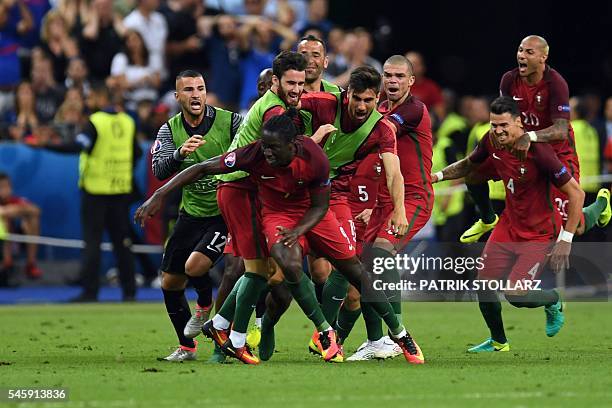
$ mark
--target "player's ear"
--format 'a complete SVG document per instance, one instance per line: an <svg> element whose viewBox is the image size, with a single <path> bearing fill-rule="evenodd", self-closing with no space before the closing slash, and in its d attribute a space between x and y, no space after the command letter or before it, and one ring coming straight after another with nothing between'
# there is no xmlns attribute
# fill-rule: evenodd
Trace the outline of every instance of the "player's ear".
<svg viewBox="0 0 612 408"><path fill-rule="evenodd" d="M325 56L324 58L323 65L324 69L327 69L329 63L329 59L328 56Z"/></svg>
<svg viewBox="0 0 612 408"><path fill-rule="evenodd" d="M411 88L414 84L415 82L415 78L416 79L414 75L410 75L408 80L408 84Z"/></svg>
<svg viewBox="0 0 612 408"><path fill-rule="evenodd" d="M272 81L272 86L280 87L280 80L276 75L272 75L271 79Z"/></svg>
<svg viewBox="0 0 612 408"><path fill-rule="evenodd" d="M521 115L517 115L514 119L515 123L518 127L522 128L524 127L521 119Z"/></svg>

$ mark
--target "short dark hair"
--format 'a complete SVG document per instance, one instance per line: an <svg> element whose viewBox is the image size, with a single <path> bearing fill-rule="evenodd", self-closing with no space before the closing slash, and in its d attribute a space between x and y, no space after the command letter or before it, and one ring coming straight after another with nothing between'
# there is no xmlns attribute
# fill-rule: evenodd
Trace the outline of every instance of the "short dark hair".
<svg viewBox="0 0 612 408"><path fill-rule="evenodd" d="M512 97L506 96L497 97L491 104L490 109L491 113L499 115L506 113L510 113L512 117L520 116L520 110L518 104L514 101Z"/></svg>
<svg viewBox="0 0 612 408"><path fill-rule="evenodd" d="M281 51L275 58L273 62L272 69L273 74L280 80L286 71L290 70L305 71L307 64L305 57L301 54L293 51Z"/></svg>
<svg viewBox="0 0 612 408"><path fill-rule="evenodd" d="M203 79L203 75L199 72L194 70L189 69L181 71L176 77L177 82L179 79L186 78L195 78L202 77Z"/></svg>
<svg viewBox="0 0 612 408"><path fill-rule="evenodd" d="M377 70L370 66L360 66L352 71L350 75L349 83L348 87L354 91L360 93L365 91L371 89L378 93L380 89L381 81L381 75Z"/></svg>
<svg viewBox="0 0 612 408"><path fill-rule="evenodd" d="M4 172L0 172L0 181L6 180L10 182L10 178L8 174Z"/></svg>
<svg viewBox="0 0 612 408"><path fill-rule="evenodd" d="M400 64L406 65L408 69L409 75L414 75L414 70L413 65L410 60L408 60L405 56L401 55L393 55L390 57L384 62L383 67L387 64L394 65L402 65Z"/></svg>
<svg viewBox="0 0 612 408"><path fill-rule="evenodd" d="M311 34L301 38L298 43L298 46L301 42L306 41L310 41L317 42L321 44L325 55L327 54L327 51L325 43L323 40Z"/></svg>
<svg viewBox="0 0 612 408"><path fill-rule="evenodd" d="M295 108L291 107L287 111L280 115L274 116L265 122L262 128L262 132L266 131L272 133L277 133L285 143L289 143L295 140L299 133L299 131L294 121L299 114Z"/></svg>

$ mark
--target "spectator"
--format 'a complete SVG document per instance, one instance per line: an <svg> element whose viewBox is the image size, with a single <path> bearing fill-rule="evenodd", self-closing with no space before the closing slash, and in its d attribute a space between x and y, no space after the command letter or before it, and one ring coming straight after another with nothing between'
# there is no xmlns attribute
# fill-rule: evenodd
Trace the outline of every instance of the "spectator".
<svg viewBox="0 0 612 408"><path fill-rule="evenodd" d="M8 231L12 231L16 228L28 235L40 235L40 211L39 207L24 198L13 195L12 187L10 179L8 175L4 173L0 173L0 222L6 225ZM42 272L37 265L37 244L26 244L26 258L25 273L28 278L35 279L42 277ZM13 256L12 245L8 242L3 242L3 258L2 269L6 271L13 268Z"/></svg>
<svg viewBox="0 0 612 408"><path fill-rule="evenodd" d="M63 86L67 89L72 88L77 88L83 96L88 96L91 86L88 77L88 69L84 60L79 57L74 57L69 60L66 75L66 79Z"/></svg>
<svg viewBox="0 0 612 408"><path fill-rule="evenodd" d="M12 91L16 85L20 82L21 76L21 64L18 55L20 36L24 35L32 29L32 16L22 0L16 1L0 1L0 90L3 94L0 97L0 113L11 107Z"/></svg>
<svg viewBox="0 0 612 408"><path fill-rule="evenodd" d="M435 114L432 123L439 123L441 119L445 117L445 109L444 100L440 86L433 80L425 76L426 71L426 67L423 56L419 52L411 51L405 54L406 58L410 60L414 68L415 82L411 90L412 94L425 103L430 113L431 114Z"/></svg>
<svg viewBox="0 0 612 408"><path fill-rule="evenodd" d="M39 126L40 122L35 109L35 97L31 83L24 81L18 85L16 92L16 101L14 111L7 113L5 121L9 124L9 135L12 140L18 142L22 141L25 136L33 134L34 130Z"/></svg>
<svg viewBox="0 0 612 408"><path fill-rule="evenodd" d="M102 81L109 77L112 58L119 52L122 46L125 29L120 16L114 13L112 0L93 0L88 15L88 19L82 31L79 43L79 47L87 64L92 81Z"/></svg>
<svg viewBox="0 0 612 408"><path fill-rule="evenodd" d="M138 102L144 100L156 100L158 97L158 88L160 84L160 77L161 67L158 61L154 60L151 56L140 33L135 30L128 30L125 39L125 46L123 51L114 56L111 67L111 77L107 80L107 84L110 88L115 89L122 93L125 99L127 109L135 112Z"/></svg>
<svg viewBox="0 0 612 408"><path fill-rule="evenodd" d="M69 32L73 34L79 30L85 23L88 19L90 9L89 6L89 1L85 0L59 0L57 3L57 8L59 12L64 18Z"/></svg>
<svg viewBox="0 0 612 408"><path fill-rule="evenodd" d="M215 23L213 27L212 34L206 41L206 51L210 65L210 78L207 82L209 88L208 98L216 98L219 106L230 110L237 111L239 106L241 87L240 57L239 38L237 25L235 17L228 15L220 15L215 17Z"/></svg>
<svg viewBox="0 0 612 408"><path fill-rule="evenodd" d="M244 23L239 29L240 41L240 46L243 52L241 64L242 81L240 103L240 109L247 110L253 99L257 99L257 79L260 72L264 69L270 67L275 56L281 50L289 50L297 40L295 33L290 29L272 21L266 18L250 16L243 19Z"/></svg>
<svg viewBox="0 0 612 408"><path fill-rule="evenodd" d="M50 10L44 18L41 34L42 42L42 48L51 60L53 68L53 75L56 82L63 83L66 77L66 73L69 59L78 56L79 52L77 42L69 36L68 27L64 18L58 10Z"/></svg>
<svg viewBox="0 0 612 408"><path fill-rule="evenodd" d="M204 8L201 0L178 0L180 1L169 2L167 7L164 11L164 15L166 19L168 28L168 36L166 46L166 54L168 58L168 67L169 71L167 89L175 89L174 81L177 74L186 69L193 69L203 72L206 67L206 60L203 52L204 38L206 34L207 27L204 21L211 18L203 16Z"/></svg>
<svg viewBox="0 0 612 408"><path fill-rule="evenodd" d="M33 63L31 75L32 83L32 88L34 92L36 101L35 105L37 115L41 123L46 124L52 120L64 99L64 93L62 88L55 83L50 59L46 56Z"/></svg>
<svg viewBox="0 0 612 408"><path fill-rule="evenodd" d="M166 78L166 71L163 65L165 56L165 48L168 35L168 26L165 18L160 12L156 11L160 5L160 0L138 0L137 6L131 13L127 15L123 21L126 28L138 31L144 39L150 57L152 61L159 61L162 65L162 78Z"/></svg>
<svg viewBox="0 0 612 408"><path fill-rule="evenodd" d="M345 35L342 48L342 57L336 56L333 63L328 66L328 71L329 75L336 76L330 81L343 88L347 88L351 71L360 66L367 65L375 68L378 72L382 73L382 66L380 62L370 56L373 44L370 32L360 27L353 30L352 32Z"/></svg>
<svg viewBox="0 0 612 408"><path fill-rule="evenodd" d="M64 142L73 141L78 131L84 124L84 119L83 115L84 111L84 100L80 88L73 87L68 89L66 93L65 100L59 108L53 122L53 129L61 139Z"/></svg>
<svg viewBox="0 0 612 408"><path fill-rule="evenodd" d="M40 35L44 17L51 9L51 5L48 0L23 0L23 2L26 6L32 17L32 28L23 36L19 42L21 46L21 51L20 53L24 59L22 59L22 63L26 62L32 49L40 45ZM29 70L25 71L22 68L22 72L29 72Z"/></svg>
<svg viewBox="0 0 612 408"><path fill-rule="evenodd" d="M323 33L323 37L318 37L320 38L327 39L329 34L333 27L333 23L328 18L328 8L329 10L328 0L311 0L308 5L308 16L306 21L298 22L294 27L295 31L300 35L303 36L308 29L315 28Z"/></svg>

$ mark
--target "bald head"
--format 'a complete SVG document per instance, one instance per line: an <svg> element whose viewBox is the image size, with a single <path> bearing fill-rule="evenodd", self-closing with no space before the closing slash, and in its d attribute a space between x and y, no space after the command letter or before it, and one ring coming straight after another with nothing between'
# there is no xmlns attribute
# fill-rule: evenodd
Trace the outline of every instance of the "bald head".
<svg viewBox="0 0 612 408"><path fill-rule="evenodd" d="M260 97L267 92L270 88L272 84L272 77L273 73L271 68L267 68L262 70L258 78L257 84L258 96Z"/></svg>
<svg viewBox="0 0 612 408"><path fill-rule="evenodd" d="M387 65L394 65L405 66L407 69L407 74L410 76L414 75L414 70L413 65L410 61L409 59L402 55L394 55L390 57L384 62L385 67Z"/></svg>
<svg viewBox="0 0 612 408"><path fill-rule="evenodd" d="M549 46L547 42L543 37L536 35L530 35L526 37L521 41L521 44L525 43L529 43L537 47L544 55L548 55L549 51Z"/></svg>

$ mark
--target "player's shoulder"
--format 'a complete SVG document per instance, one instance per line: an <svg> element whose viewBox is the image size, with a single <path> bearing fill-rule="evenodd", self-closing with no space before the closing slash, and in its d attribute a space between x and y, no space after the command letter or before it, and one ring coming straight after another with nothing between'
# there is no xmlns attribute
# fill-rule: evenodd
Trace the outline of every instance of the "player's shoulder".
<svg viewBox="0 0 612 408"><path fill-rule="evenodd" d="M302 155L306 158L312 157L314 156L318 157L322 156L326 156L321 146L314 141L309 137L301 135L296 137L296 141L300 149Z"/></svg>
<svg viewBox="0 0 612 408"><path fill-rule="evenodd" d="M333 101L337 101L337 96L333 93L326 92L322 91L316 91L314 92L306 92L302 94L301 98L305 99L306 100L315 100L317 101L322 100Z"/></svg>
<svg viewBox="0 0 612 408"><path fill-rule="evenodd" d="M547 65L545 70L544 77L548 82L556 82L567 83L565 79L558 71L551 67Z"/></svg>
<svg viewBox="0 0 612 408"><path fill-rule="evenodd" d="M510 91L510 87L516 82L519 77L519 72L518 68L513 68L502 75L500 82L500 92L504 95Z"/></svg>

